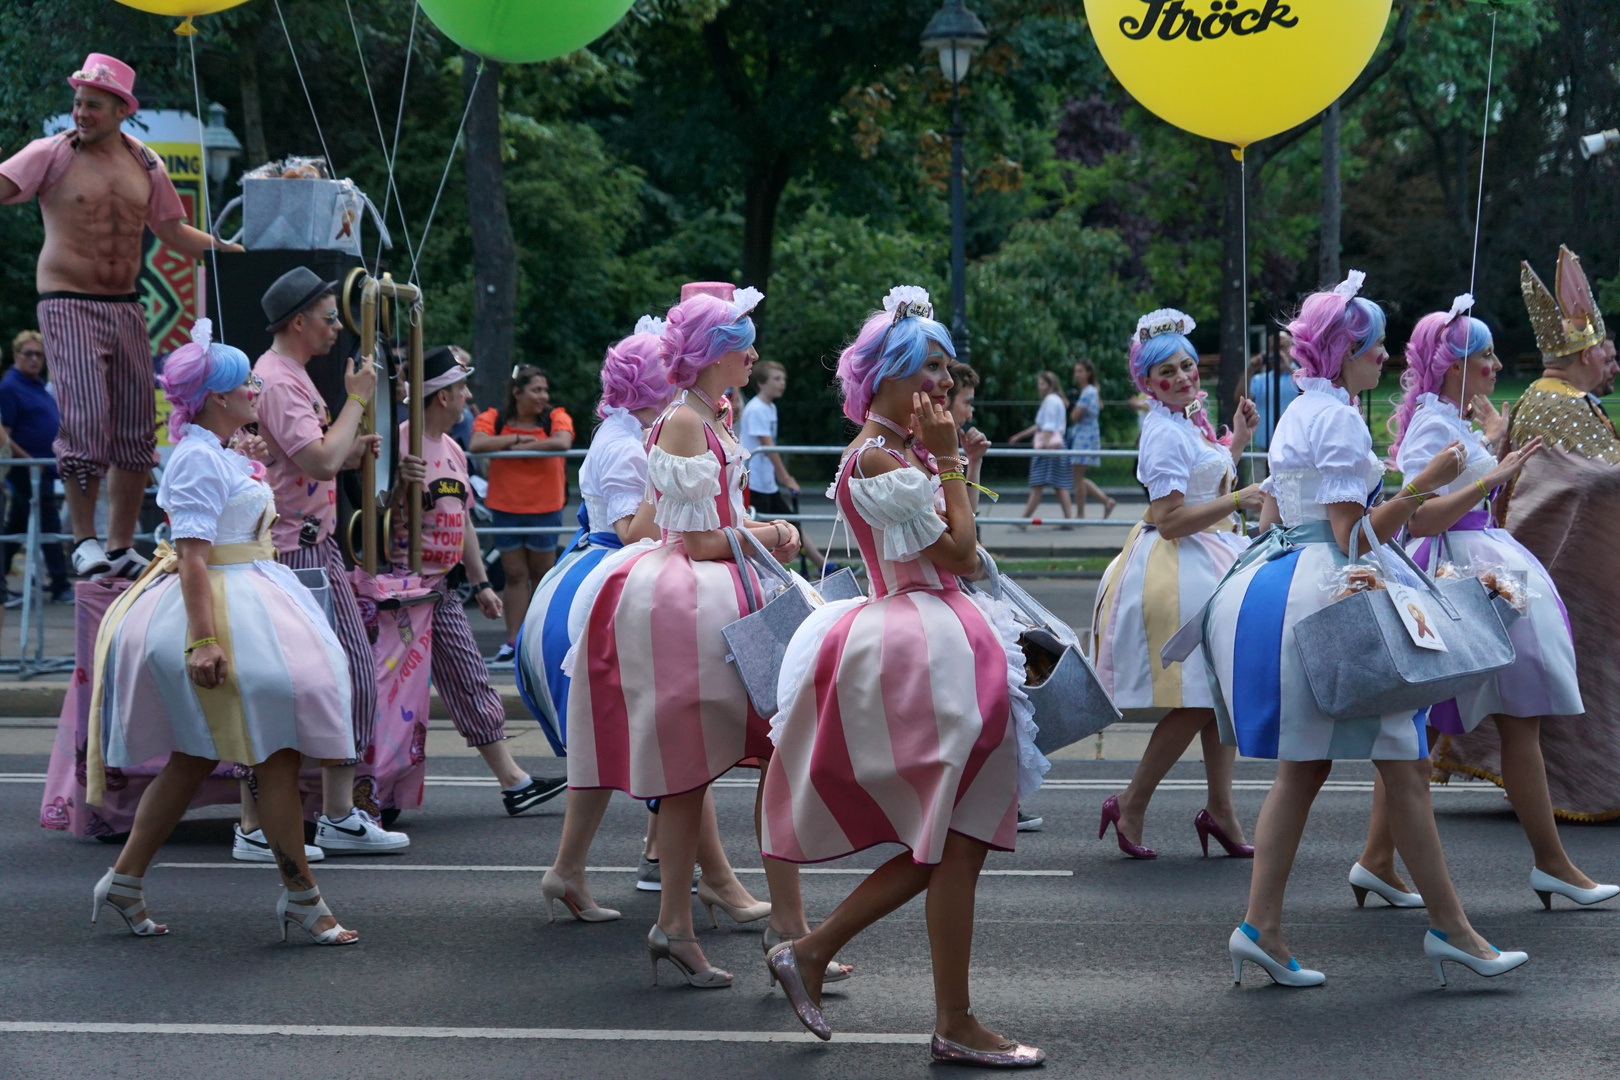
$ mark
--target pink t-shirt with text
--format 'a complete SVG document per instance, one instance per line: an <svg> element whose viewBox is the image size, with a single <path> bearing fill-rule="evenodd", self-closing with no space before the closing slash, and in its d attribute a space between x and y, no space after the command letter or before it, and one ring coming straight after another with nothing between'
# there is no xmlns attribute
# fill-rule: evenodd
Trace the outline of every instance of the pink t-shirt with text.
<svg viewBox="0 0 1620 1080"><path fill-rule="evenodd" d="M422 573L425 578L446 574L463 560L465 527L468 513L474 501L465 454L459 445L447 436L436 438L423 433L422 454L426 464L426 479L423 490L422 537ZM392 558L397 566L408 566L408 534L403 512L396 510L394 517L394 549ZM408 421L399 426L399 451L402 457L409 453Z"/></svg>
<svg viewBox="0 0 1620 1080"><path fill-rule="evenodd" d="M300 535L305 519L319 521L318 543L334 533L336 514L336 480L317 480L304 473L291 456L323 437L331 421L325 403L302 364L273 351L264 352L255 363L254 370L264 384L256 400L259 432L268 445L271 460L267 467L267 481L273 489L278 518L272 529L272 538L278 552L293 552L302 546Z"/></svg>
<svg viewBox="0 0 1620 1080"><path fill-rule="evenodd" d="M18 186L18 193L2 201L6 203L21 203L37 197L44 201L77 159L78 139L75 132L67 131L31 142L16 154L0 163L0 173ZM148 225L183 219L188 215L161 158L133 136L122 134L126 148L147 169L150 186L146 219Z"/></svg>

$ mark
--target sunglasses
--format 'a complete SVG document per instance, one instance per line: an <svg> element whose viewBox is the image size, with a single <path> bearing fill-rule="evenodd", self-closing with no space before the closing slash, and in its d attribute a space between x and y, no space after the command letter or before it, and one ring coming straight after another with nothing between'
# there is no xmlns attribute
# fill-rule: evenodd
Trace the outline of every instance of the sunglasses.
<svg viewBox="0 0 1620 1080"><path fill-rule="evenodd" d="M313 317L318 319L327 325L334 327L339 326L341 321L338 312L335 308L323 311L318 313L314 313Z"/></svg>

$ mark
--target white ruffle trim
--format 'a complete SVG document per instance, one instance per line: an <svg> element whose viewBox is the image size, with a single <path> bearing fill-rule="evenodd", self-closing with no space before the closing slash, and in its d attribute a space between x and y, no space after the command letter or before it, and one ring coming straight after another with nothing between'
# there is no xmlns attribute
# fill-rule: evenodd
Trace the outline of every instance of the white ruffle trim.
<svg viewBox="0 0 1620 1080"><path fill-rule="evenodd" d="M569 638L571 643L560 664L561 671L572 679L579 643L583 639L585 626L598 595L608 575L628 559L661 546L661 540L645 539L608 553L590 572L577 590L569 610L567 625Z"/></svg>
<svg viewBox="0 0 1620 1080"><path fill-rule="evenodd" d="M1365 503L1368 495L1368 481L1356 473L1324 470L1321 473L1315 502L1322 505L1347 502L1358 503Z"/></svg>
<svg viewBox="0 0 1620 1080"><path fill-rule="evenodd" d="M870 478L850 478L849 489L856 510L867 522L884 531L884 560L896 562L912 561L947 531L947 526L936 510L934 488L931 480L918 469L907 468L880 474Z"/></svg>
<svg viewBox="0 0 1620 1080"><path fill-rule="evenodd" d="M605 501L606 513L609 522L616 522L626 517L633 517L639 510L643 497L642 495L628 492L611 494Z"/></svg>
<svg viewBox="0 0 1620 1080"><path fill-rule="evenodd" d="M778 710L770 720L769 738L774 746L778 744L789 714L806 678L814 668L824 638L845 614L867 601L865 597L827 603L814 609L796 631L788 644L778 676L777 695Z"/></svg>
<svg viewBox="0 0 1620 1080"><path fill-rule="evenodd" d="M1027 798L1041 786L1052 764L1034 744L1038 731L1033 705L1023 688L1026 676L1024 654L1018 643L1021 628L1009 604L974 590L966 593L984 615L1003 646L1007 665L1007 680L1018 751L1018 796L1021 801Z"/></svg>
<svg viewBox="0 0 1620 1080"><path fill-rule="evenodd" d="M685 457L670 454L655 445L648 454L648 473L650 482L660 496L655 511L655 522L663 528L676 532L710 531L720 527L720 518L715 502L722 492L720 465L709 452L697 457Z"/></svg>

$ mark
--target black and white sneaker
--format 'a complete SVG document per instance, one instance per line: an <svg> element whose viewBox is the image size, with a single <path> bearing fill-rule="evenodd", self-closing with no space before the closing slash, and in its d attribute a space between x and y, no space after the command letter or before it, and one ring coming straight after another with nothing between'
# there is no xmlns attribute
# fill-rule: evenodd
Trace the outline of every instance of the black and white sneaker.
<svg viewBox="0 0 1620 1080"><path fill-rule="evenodd" d="M1044 818L1027 814L1020 809L1017 814L1017 820L1016 831L1023 832L1039 831L1044 823Z"/></svg>
<svg viewBox="0 0 1620 1080"><path fill-rule="evenodd" d="M234 827L232 858L237 861L260 863L273 863L275 858L261 828L245 834L238 822ZM304 850L307 861L311 863L322 861L326 856L325 851L316 846L306 844Z"/></svg>
<svg viewBox="0 0 1620 1080"><path fill-rule="evenodd" d="M149 564L150 560L138 553L135 548L129 547L116 557L109 556L109 568L97 577L101 579L124 579L133 580L139 577Z"/></svg>
<svg viewBox="0 0 1620 1080"><path fill-rule="evenodd" d="M368 854L398 852L409 847L410 842L407 833L386 831L365 811L355 808L349 815L335 822L322 813L317 820L315 843L329 853L345 853Z"/></svg>
<svg viewBox="0 0 1620 1080"><path fill-rule="evenodd" d="M543 777L532 777L529 783L523 787L514 791L503 791L502 796L508 816L517 816L551 799L567 789L566 777L547 778Z"/></svg>
<svg viewBox="0 0 1620 1080"><path fill-rule="evenodd" d="M509 643L503 643L491 661L496 663L511 662L515 659L515 650L513 645Z"/></svg>
<svg viewBox="0 0 1620 1080"><path fill-rule="evenodd" d="M110 570L111 564L104 547L98 538L92 537L79 542L73 550L71 558L74 572L80 577L89 578L100 576Z"/></svg>

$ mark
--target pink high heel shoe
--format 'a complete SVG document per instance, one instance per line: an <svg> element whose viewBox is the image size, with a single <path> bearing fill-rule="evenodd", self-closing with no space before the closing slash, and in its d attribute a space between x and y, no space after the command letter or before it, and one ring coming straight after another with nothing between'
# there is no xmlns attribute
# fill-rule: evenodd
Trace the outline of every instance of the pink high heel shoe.
<svg viewBox="0 0 1620 1080"><path fill-rule="evenodd" d="M1204 857L1208 857L1208 843L1211 836L1225 849L1227 856L1235 858L1254 858L1254 846L1247 844L1240 844L1232 842L1221 828L1204 808L1195 815L1194 824L1203 848Z"/></svg>
<svg viewBox="0 0 1620 1080"><path fill-rule="evenodd" d="M1098 837L1102 839L1106 834L1109 825L1113 824L1120 851L1133 858L1150 861L1158 856L1155 850L1132 842L1124 837L1118 826L1121 814L1116 796L1110 796L1105 801L1102 808L1102 814Z"/></svg>

